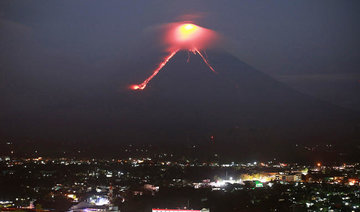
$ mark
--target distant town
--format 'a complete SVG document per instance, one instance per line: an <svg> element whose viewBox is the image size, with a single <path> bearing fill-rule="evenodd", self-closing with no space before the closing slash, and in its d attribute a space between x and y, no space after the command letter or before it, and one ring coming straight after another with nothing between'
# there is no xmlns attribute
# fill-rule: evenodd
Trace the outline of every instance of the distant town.
<svg viewBox="0 0 360 212"><path fill-rule="evenodd" d="M360 163L325 164L325 161L315 161L311 164L289 163L285 161L279 161L275 158L269 161L219 162L220 155L216 155L207 161L188 158L168 153L145 154L149 150L145 148L137 150L147 156L105 159L66 157L44 157L40 156L26 157L16 157L9 154L0 157L0 211L119 211L123 212L180 211L209 211L213 212L250 211L267 208L271 211L339 211L339 209L349 211L358 211L360 206ZM135 147L129 146L127 151L132 151Z"/></svg>

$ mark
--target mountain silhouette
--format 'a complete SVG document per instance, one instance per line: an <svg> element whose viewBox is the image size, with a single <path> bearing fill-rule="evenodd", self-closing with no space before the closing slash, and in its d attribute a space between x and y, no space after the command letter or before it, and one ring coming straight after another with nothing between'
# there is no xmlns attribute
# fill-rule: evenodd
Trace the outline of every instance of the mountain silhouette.
<svg viewBox="0 0 360 212"><path fill-rule="evenodd" d="M5 138L26 139L48 141L91 142L104 144L143 143L157 144L161 142L173 145L184 143L189 145L213 143L214 148L237 151L252 151L261 145L263 151L269 151L270 147L279 147L291 144L345 143L356 144L360 139L359 115L353 112L301 93L261 72L253 68L227 52L211 50L207 52L207 58L218 74L212 72L199 55L192 55L187 63L188 51L179 51L148 85L145 90L134 91L127 88L130 84L139 82L150 75L152 68L156 67L156 55L149 57L139 57L132 64L120 63L123 67L103 70L103 65L86 71L76 67L58 77L53 77L54 73L50 71L52 67L45 64L34 64L33 68L42 72L21 78L23 83L18 88L19 92L7 97L0 107L5 112L1 119L0 135ZM16 89L10 82L6 89ZM64 63L64 70L72 65Z"/></svg>
<svg viewBox="0 0 360 212"><path fill-rule="evenodd" d="M192 55L187 63L188 52L182 51L177 53L158 75L150 82L145 90L132 92L131 100L133 107L127 115L131 114L135 117L140 117L131 125L141 128L143 132L151 131L165 140L174 138L183 139L190 137L195 140L202 136L204 138L214 134L222 142L227 142L239 144L252 143L290 142L311 143L334 143L348 141L358 138L359 116L353 112L298 92L288 86L253 68L228 53L215 51L209 51L207 55L210 63L218 73L213 73L201 59L199 55Z"/></svg>

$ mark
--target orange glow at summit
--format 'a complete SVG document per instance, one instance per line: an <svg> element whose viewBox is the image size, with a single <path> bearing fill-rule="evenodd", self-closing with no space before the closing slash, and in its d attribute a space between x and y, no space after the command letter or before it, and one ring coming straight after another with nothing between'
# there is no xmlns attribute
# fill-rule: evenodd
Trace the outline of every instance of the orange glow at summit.
<svg viewBox="0 0 360 212"><path fill-rule="evenodd" d="M199 30L199 29L196 25L192 24L184 24L180 26L179 26L177 30L177 38L179 42L186 41L191 39L196 35Z"/></svg>
<svg viewBox="0 0 360 212"><path fill-rule="evenodd" d="M207 59L201 51L215 43L217 36L215 32L211 30L201 27L192 23L177 23L179 22L166 25L166 31L164 41L167 47L168 55L164 57L162 61L149 77L139 84L131 85L129 89L136 90L144 90L149 82L153 79L170 60L178 51L182 50L186 50L196 55L199 55L204 62L209 68L212 72L217 73L213 67L212 67Z"/></svg>

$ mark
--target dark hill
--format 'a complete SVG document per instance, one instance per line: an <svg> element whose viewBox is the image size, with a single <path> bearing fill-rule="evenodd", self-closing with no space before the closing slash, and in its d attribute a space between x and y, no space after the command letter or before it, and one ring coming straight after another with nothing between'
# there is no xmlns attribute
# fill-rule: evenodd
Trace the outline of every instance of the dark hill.
<svg viewBox="0 0 360 212"><path fill-rule="evenodd" d="M3 96L4 100L0 107L3 113L0 124L0 136L5 139L23 139L49 141L63 141L75 143L82 141L89 145L92 141L97 144L113 146L126 143L148 143L157 144L161 142L168 144L207 144L211 142L210 136L214 136L214 143L211 148L218 150L222 149L227 152L261 154L265 152L274 152L286 150L286 146L298 144L318 144L322 143L343 144L359 144L359 115L353 112L300 93L289 87L256 70L228 53L216 51L208 51L209 62L219 74L214 74L204 63L198 55L192 55L187 64L187 52L183 51L178 53L150 83L144 91L133 91L126 88L129 84L139 82L149 75L156 62L156 57L139 57L133 64L119 63L119 68L106 70L103 63L87 71L81 64L69 70L72 65L64 62L63 74L52 72L51 60L45 63L34 63L31 69L40 72L32 75L14 75L15 80L21 77L22 84L12 84L10 78L2 89L8 89L12 95ZM109 148L97 149L108 154ZM21 62L18 66L15 70L22 70Z"/></svg>
<svg viewBox="0 0 360 212"><path fill-rule="evenodd" d="M250 142L268 143L297 142L306 143L341 142L353 140L358 136L357 127L358 116L352 112L300 93L262 73L252 68L229 54L216 52L208 52L209 61L219 74L214 74L204 63L199 56L191 55L190 62L186 63L187 53L183 51L178 53L148 86L144 91L134 91L133 107L131 111L136 117L140 117L135 124L149 130L163 132L164 140L169 132L170 137L177 135L184 139L188 137L207 136L214 134L223 142L229 142L241 145Z"/></svg>

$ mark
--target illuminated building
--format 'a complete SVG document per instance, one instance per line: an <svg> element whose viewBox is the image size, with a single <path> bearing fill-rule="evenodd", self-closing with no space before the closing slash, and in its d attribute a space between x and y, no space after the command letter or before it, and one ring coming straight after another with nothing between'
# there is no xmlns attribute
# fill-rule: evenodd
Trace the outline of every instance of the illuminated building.
<svg viewBox="0 0 360 212"><path fill-rule="evenodd" d="M92 195L86 200L88 201L83 201L78 204L71 207L69 211L75 212L98 211L110 211L117 212L119 211L117 207L112 206L109 199L106 195Z"/></svg>
<svg viewBox="0 0 360 212"><path fill-rule="evenodd" d="M286 175L282 175L282 181L289 182L300 182L301 180L301 174L288 174Z"/></svg>
<svg viewBox="0 0 360 212"><path fill-rule="evenodd" d="M208 209L195 210L179 209L152 209L152 212L210 212L210 210Z"/></svg>

